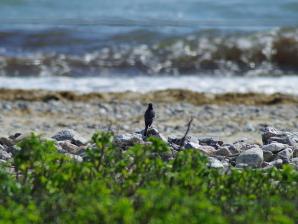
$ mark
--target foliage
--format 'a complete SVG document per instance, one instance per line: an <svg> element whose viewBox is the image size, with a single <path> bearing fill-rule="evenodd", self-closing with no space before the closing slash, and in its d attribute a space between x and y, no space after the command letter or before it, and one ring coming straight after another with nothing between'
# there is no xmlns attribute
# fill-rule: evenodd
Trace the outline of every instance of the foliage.
<svg viewBox="0 0 298 224"><path fill-rule="evenodd" d="M168 159L172 153L165 143L157 139L150 138L151 144L143 145L136 145L125 151L113 146L113 136L108 133L97 133L91 138L95 146L86 150L83 162L73 160L57 151L54 142L46 141L37 136L33 135L20 143L11 161L0 168L0 223L145 223L157 224L162 223L298 223L298 205L297 192L298 173L289 166L284 166L281 170L274 169L266 171L232 169L226 172L206 167L207 159L196 150L187 150L177 153L174 159Z"/></svg>

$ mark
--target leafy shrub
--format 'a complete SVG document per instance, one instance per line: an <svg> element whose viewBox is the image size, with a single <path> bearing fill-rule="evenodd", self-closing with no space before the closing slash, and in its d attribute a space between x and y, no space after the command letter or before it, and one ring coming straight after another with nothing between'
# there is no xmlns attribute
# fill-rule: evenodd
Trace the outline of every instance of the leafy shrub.
<svg viewBox="0 0 298 224"><path fill-rule="evenodd" d="M240 170L232 169L226 172L206 167L207 160L198 150L187 150L179 152L174 159L169 159L172 153L166 144L157 139L151 138L148 145L136 145L123 152L113 144L113 136L108 133L97 133L92 137L95 147L87 149L83 162L78 162L57 151L54 143L49 141L43 141L40 137L33 135L20 143L12 160L2 166L0 170L0 223L152 223L156 224L163 223L297 223L298 217L297 212L298 208L297 189L298 173L288 165L279 170L275 169L266 171L254 170Z"/></svg>

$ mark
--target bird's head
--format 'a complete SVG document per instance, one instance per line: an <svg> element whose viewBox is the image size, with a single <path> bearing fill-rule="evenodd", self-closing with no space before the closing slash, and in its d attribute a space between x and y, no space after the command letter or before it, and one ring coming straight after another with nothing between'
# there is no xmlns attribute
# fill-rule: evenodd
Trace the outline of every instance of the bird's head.
<svg viewBox="0 0 298 224"><path fill-rule="evenodd" d="M148 109L153 109L153 104L151 103L148 104Z"/></svg>

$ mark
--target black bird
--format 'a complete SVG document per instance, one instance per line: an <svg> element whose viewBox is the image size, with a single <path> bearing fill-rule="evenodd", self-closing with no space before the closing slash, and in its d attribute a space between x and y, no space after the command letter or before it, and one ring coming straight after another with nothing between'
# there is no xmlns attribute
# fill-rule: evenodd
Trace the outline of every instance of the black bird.
<svg viewBox="0 0 298 224"><path fill-rule="evenodd" d="M154 112L152 103L149 103L148 106L147 110L146 110L144 115L145 125L144 136L147 136L147 131L148 129L152 124L155 117L155 112Z"/></svg>

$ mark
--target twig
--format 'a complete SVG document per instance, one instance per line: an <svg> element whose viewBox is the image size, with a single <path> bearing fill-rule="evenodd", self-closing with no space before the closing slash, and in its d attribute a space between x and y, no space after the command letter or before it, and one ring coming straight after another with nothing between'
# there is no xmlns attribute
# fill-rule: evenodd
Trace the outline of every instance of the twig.
<svg viewBox="0 0 298 224"><path fill-rule="evenodd" d="M188 133L190 130L191 125L193 120L193 117L191 117L191 118L187 125L187 129L184 135L181 139L180 142L180 146L179 150L182 150L180 149L184 146L186 137L187 137Z"/></svg>

